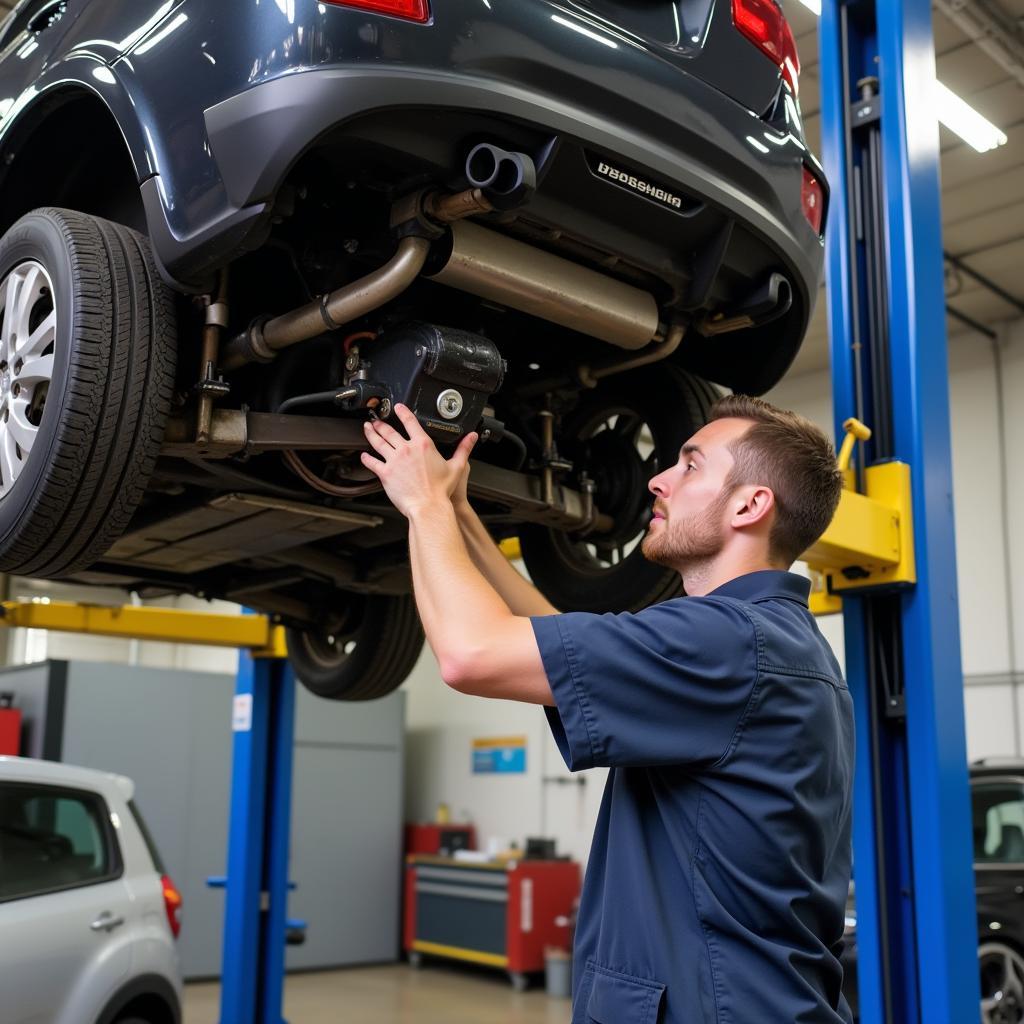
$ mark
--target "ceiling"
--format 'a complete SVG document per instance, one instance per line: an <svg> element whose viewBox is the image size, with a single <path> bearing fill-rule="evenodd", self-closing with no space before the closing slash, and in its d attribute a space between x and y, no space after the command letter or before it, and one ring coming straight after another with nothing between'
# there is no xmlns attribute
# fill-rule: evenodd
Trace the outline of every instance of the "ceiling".
<svg viewBox="0 0 1024 1024"><path fill-rule="evenodd" d="M943 246L945 251L977 271L1024 304L1024 146L1024 88L938 9L932 10L938 79L1006 133L1008 144L982 155L940 125ZM785 10L795 33L801 58L800 99L811 148L821 156L817 17L795 0L788 0ZM1001 298L962 271L954 271L947 265L946 304L988 328L1022 316L1022 310ZM790 374L826 369L829 361L825 295L822 291L805 343ZM986 0L986 6L999 8L1009 23L1024 28L1024 0ZM985 335L947 315L948 335L974 337L979 344L988 344Z"/></svg>
<svg viewBox="0 0 1024 1024"><path fill-rule="evenodd" d="M1020 280L1024 262L1024 88L937 8L933 20L939 79L1005 132L1009 143L987 153L979 154L944 127L940 127L943 240L945 250L1024 303L1024 281ZM821 155L817 18L797 0L786 0L786 12L794 30L802 62L801 103L811 148ZM962 271L951 271L947 265L947 305L987 328L1021 316L1021 308L1004 300ZM823 291L805 341L791 374L827 369L829 354ZM1024 0L980 0L983 5L1001 12L1004 21L1019 32L1016 44L1024 50ZM986 336L950 316L946 318L949 336L972 336L984 344ZM0 0L0 14L12 8L16 0ZM973 0L955 0L961 7L970 7Z"/></svg>

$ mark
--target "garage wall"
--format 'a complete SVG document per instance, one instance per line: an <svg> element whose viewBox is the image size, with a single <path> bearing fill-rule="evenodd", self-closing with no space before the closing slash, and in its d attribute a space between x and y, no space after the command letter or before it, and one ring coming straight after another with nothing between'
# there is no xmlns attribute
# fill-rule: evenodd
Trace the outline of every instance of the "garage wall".
<svg viewBox="0 0 1024 1024"><path fill-rule="evenodd" d="M408 682L406 808L410 821L432 821L439 802L448 803L454 821L470 820L476 825L481 848L491 840L503 844L514 839L521 847L527 836L555 837L559 851L585 861L607 771L600 769L570 775L552 739L541 708L509 701L491 701L458 693L444 685L431 652L427 648ZM522 774L472 774L472 742L474 738L525 736L527 741L526 771Z"/></svg>

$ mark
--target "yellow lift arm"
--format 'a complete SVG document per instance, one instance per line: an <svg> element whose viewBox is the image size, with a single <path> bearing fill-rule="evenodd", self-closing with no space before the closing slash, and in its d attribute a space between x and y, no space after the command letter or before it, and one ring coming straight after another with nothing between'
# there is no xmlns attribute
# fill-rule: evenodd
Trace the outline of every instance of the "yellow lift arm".
<svg viewBox="0 0 1024 1024"><path fill-rule="evenodd" d="M0 603L0 626L28 628L133 639L247 649L256 657L287 657L284 628L274 623L265 615L238 615L136 606L107 606L66 602L22 602L9 601Z"/></svg>
<svg viewBox="0 0 1024 1024"><path fill-rule="evenodd" d="M871 430L852 417L844 422L845 437L837 460L845 481L840 503L830 526L819 540L804 556L818 585L811 593L811 610L817 615L840 612L842 592L894 585L909 585L916 582L911 495L910 466L897 460L864 469L864 493L857 492L854 470L849 466L856 441L870 439Z"/></svg>

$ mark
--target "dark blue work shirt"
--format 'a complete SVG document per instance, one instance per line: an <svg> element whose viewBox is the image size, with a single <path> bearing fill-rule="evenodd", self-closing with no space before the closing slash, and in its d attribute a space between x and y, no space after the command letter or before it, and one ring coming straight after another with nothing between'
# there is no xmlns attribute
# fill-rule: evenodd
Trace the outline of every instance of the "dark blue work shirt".
<svg viewBox="0 0 1024 1024"><path fill-rule="evenodd" d="M838 1024L852 1019L842 993L839 960L851 863L851 817L854 740L852 702L839 668L807 607L808 581L785 571L760 571L736 578L704 597L682 597L633 614L566 613L531 620L558 709L547 709L554 736L570 770L610 766L586 875L576 937L572 1024Z"/></svg>

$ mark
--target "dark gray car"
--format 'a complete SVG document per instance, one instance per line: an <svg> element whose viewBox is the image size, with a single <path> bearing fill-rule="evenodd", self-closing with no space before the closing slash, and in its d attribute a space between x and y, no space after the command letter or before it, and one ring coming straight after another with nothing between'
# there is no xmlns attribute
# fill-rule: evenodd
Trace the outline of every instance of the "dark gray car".
<svg viewBox="0 0 1024 1024"><path fill-rule="evenodd" d="M124 587L149 595L188 593L228 598L271 613L291 627L291 652L303 681L320 694L358 700L386 693L403 680L423 644L410 589L404 523L358 460L365 416L387 417L404 400L442 447L480 429L471 482L475 503L497 539L517 537L530 575L558 608L636 609L677 592L678 576L644 561L637 545L650 511L645 483L703 421L717 385L760 394L784 374L801 342L820 282L826 189L820 166L805 146L797 95L799 64L791 32L775 0L561 0L23 0L0 30L0 484L0 571Z"/></svg>

